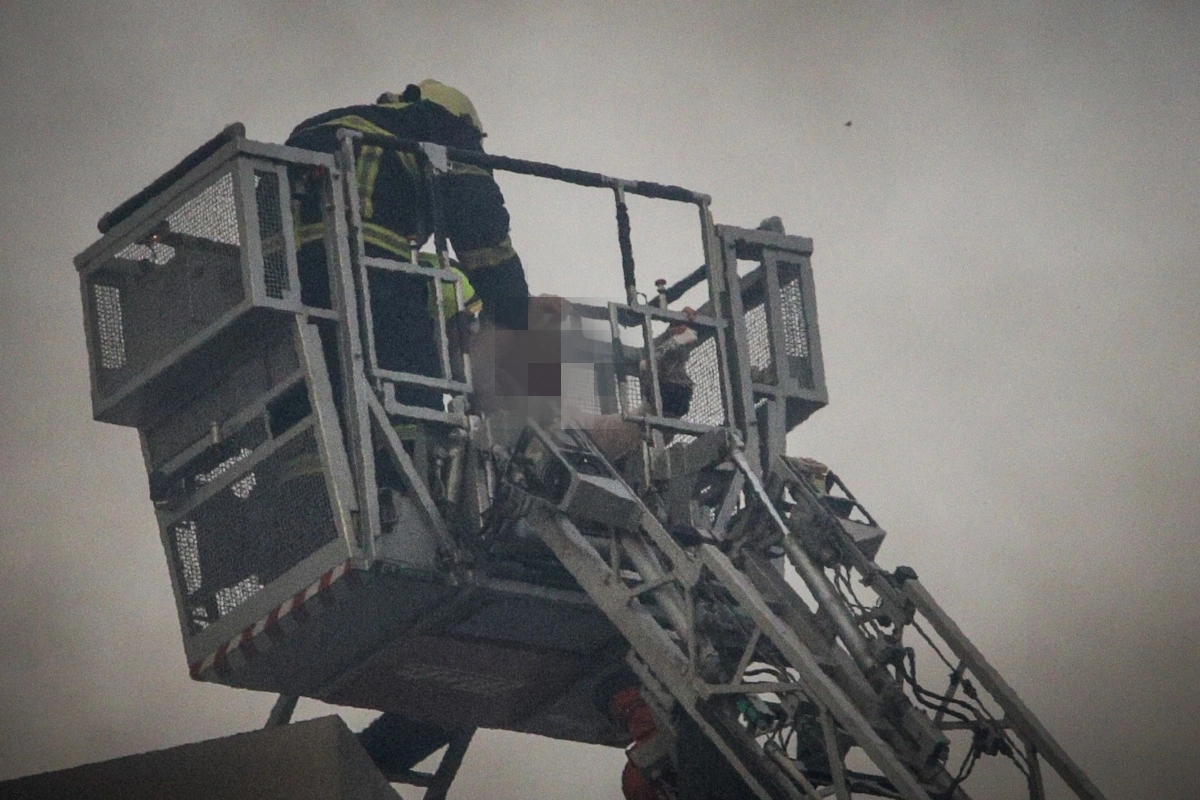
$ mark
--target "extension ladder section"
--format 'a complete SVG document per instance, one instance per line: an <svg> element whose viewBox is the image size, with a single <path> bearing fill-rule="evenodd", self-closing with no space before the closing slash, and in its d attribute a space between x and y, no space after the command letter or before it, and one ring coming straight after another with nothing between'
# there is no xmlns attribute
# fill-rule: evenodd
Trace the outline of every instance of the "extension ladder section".
<svg viewBox="0 0 1200 800"><path fill-rule="evenodd" d="M670 729L672 708L678 706L707 736L755 795L762 798L850 798L854 793L921 800L968 797L960 785L981 753L1007 755L1025 773L1030 798L1044 797L1038 757L1053 766L1079 798L1102 797L908 571L887 575L869 560L881 536L873 522L840 517L832 509L859 508L851 495L826 505L804 469L812 463L782 459L768 489L732 436L689 444L710 450L712 466L740 476L728 484L740 507L725 539L704 541L668 530L583 435L574 431L549 432L532 424L508 463L504 514L528 526L564 565L631 645L630 660L662 724ZM917 615L924 617L961 661L954 671L954 685L969 690L969 702L922 690L903 662L913 654L899 643L904 627L918 627ZM880 600L872 610L855 603L826 570L844 562L870 582ZM946 769L952 743L942 730L968 730L973 738L957 774ZM811 598L807 603L789 584L770 555L782 551ZM974 675L1006 715L998 719L982 702L967 675ZM865 773L846 764L851 747L859 749L879 772ZM931 719L913 699L927 704L936 697L937 713ZM809 552L824 546L824 565Z"/></svg>

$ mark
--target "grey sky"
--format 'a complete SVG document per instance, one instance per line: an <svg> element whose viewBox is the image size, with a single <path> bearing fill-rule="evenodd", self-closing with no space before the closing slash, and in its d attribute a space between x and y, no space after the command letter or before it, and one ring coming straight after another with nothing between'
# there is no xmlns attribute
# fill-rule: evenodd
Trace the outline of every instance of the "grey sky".
<svg viewBox="0 0 1200 800"><path fill-rule="evenodd" d="M1200 234L1200 10L1186 3L939 4L633 3L163 2L0 2L0 342L0 779L247 729L262 723L272 698L189 681L134 431L91 422L74 255L96 239L95 220L232 120L244 121L252 138L279 142L299 119L431 76L468 91L483 117L490 151L682 185L712 194L717 221L745 225L779 213L791 232L811 236L831 404L794 433L793 451L829 462L890 532L880 561L910 564L1109 797L1187 798L1199 784L1200 652L1200 391ZM619 271L608 200L501 177L533 290L600 297L617 295ZM489 733L468 754L458 796L619 798L620 753ZM690 219L650 206L634 208L633 236L642 276L676 278L699 263ZM305 717L328 711L302 702Z"/></svg>

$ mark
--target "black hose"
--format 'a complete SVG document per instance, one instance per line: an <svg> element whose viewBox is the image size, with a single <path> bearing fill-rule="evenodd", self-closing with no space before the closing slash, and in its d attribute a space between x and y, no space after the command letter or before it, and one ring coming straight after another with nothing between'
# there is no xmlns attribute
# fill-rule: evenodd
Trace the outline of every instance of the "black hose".
<svg viewBox="0 0 1200 800"><path fill-rule="evenodd" d="M627 193L652 198L692 203L707 202L707 196L679 186L645 181L625 181L594 172L561 167L545 163L487 154L479 151L454 148L446 148L447 155L450 160L483 168L547 178L583 186L615 189L619 186ZM360 141L365 145L373 145L392 150L418 148L420 142L376 134L362 134Z"/></svg>
<svg viewBox="0 0 1200 800"><path fill-rule="evenodd" d="M683 278L665 290L665 298L668 303L672 303L678 300L685 293L707 279L709 272L707 264L700 266Z"/></svg>
<svg viewBox="0 0 1200 800"><path fill-rule="evenodd" d="M616 218L619 244L621 256L624 284L627 290L632 290L636 288L635 268L631 242L631 233L630 220L627 206L623 199L619 198L616 203Z"/></svg>

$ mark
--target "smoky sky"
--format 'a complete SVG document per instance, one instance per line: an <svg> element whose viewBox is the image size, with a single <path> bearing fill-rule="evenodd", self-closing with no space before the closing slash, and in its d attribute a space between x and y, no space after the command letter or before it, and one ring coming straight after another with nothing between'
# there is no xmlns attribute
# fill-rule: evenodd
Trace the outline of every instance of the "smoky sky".
<svg viewBox="0 0 1200 800"><path fill-rule="evenodd" d="M92 422L75 255L96 239L95 220L235 119L257 140L280 142L299 119L431 76L466 90L479 108L492 152L686 186L712 195L717 222L748 226L777 213L790 232L811 237L830 404L792 434L791 451L830 463L888 531L880 562L910 565L1108 797L1194 797L1200 709L1200 486L1200 274L1195 263L1200 236L1200 12L1188 3L623 3L175 2L39 3L0 1L0 472L0 779L241 731L263 724L273 697L189 680L135 431ZM533 291L620 299L620 273L610 196L500 177ZM483 733L469 751L456 796L620 798L621 753L502 733ZM695 215L647 202L633 204L633 242L641 281L680 277L700 262ZM300 717L335 710L304 700ZM344 711L353 728L370 715Z"/></svg>

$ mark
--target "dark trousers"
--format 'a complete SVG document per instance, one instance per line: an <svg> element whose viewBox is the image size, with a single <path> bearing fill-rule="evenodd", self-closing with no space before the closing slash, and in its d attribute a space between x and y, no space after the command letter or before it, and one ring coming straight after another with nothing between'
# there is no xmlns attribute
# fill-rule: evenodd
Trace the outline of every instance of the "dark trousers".
<svg viewBox="0 0 1200 800"><path fill-rule="evenodd" d="M442 378L435 325L429 309L429 279L383 269L367 268L367 276L376 362L381 369ZM306 305L324 308L332 308L329 273L324 248L320 242L312 242L299 249L298 257L302 302ZM442 392L426 387L399 385L396 398L403 404L438 409L443 409ZM368 256L395 260L395 255L369 244L365 248Z"/></svg>

